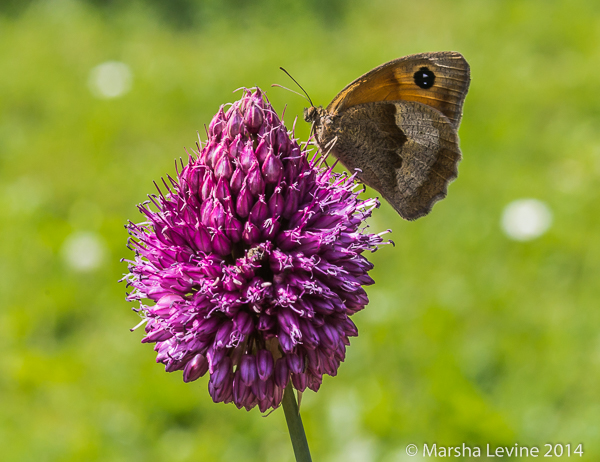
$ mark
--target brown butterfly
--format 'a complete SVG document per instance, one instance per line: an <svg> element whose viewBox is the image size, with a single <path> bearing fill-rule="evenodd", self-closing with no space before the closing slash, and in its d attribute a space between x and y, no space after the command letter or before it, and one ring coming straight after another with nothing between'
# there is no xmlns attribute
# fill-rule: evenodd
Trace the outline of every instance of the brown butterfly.
<svg viewBox="0 0 600 462"><path fill-rule="evenodd" d="M323 152L332 152L350 172L356 171L359 179L379 192L404 219L413 220L428 214L434 203L446 197L448 184L457 177L457 166L461 156L457 131L461 120L463 104L470 84L470 68L463 56L455 52L435 52L407 56L386 63L370 71L345 87L326 108L312 106L305 110L304 117L307 122L312 122L317 144Z"/></svg>

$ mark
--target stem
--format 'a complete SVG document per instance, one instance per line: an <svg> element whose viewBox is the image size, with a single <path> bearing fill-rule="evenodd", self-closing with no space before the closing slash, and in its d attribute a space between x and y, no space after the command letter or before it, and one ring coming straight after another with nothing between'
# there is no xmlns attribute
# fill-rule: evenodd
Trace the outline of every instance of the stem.
<svg viewBox="0 0 600 462"><path fill-rule="evenodd" d="M285 389L282 403L295 456L297 462L312 462L311 456L299 411L294 394L294 390L290 379Z"/></svg>

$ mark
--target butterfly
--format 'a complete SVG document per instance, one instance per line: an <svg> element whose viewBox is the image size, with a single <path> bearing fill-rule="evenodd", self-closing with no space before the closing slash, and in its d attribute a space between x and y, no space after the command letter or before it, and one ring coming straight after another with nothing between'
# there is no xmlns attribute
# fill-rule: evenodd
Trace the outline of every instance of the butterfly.
<svg viewBox="0 0 600 462"><path fill-rule="evenodd" d="M457 132L461 121L463 104L470 84L470 68L463 56L456 52L433 52L406 56L393 60L373 69L346 86L326 108L312 106L304 110L304 120L312 123L316 142L322 152L331 152L350 172L355 172L361 181L379 192L404 219L413 220L428 214L434 203L446 197L448 184L458 176L457 167L461 157Z"/></svg>

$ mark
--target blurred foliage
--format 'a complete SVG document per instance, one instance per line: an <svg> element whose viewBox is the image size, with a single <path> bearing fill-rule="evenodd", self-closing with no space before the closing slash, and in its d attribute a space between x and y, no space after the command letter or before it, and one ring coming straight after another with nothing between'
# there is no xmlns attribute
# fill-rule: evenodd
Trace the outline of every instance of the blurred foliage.
<svg viewBox="0 0 600 462"><path fill-rule="evenodd" d="M0 450L5 461L292 461L292 453L281 409L266 417L210 402L205 379L184 385L180 373L167 374L155 362L151 346L138 344L142 333L127 330L138 322L124 298L125 286L116 282L127 268L118 259L129 256L123 223L142 220L135 206L153 191L152 181L174 172L173 160L184 154L221 104L238 98L231 91L242 86L260 85L280 112L287 103L285 119L290 126L305 104L300 97L269 85L293 86L277 67L286 67L319 104L326 104L345 84L380 63L410 53L450 49L462 52L472 65L472 83L460 132L464 159L446 200L436 205L431 215L413 223L403 222L386 203L373 215L372 230L392 228L395 245L373 253L375 285L369 288L371 304L354 318L360 330L337 377L326 379L320 392L303 395L302 412L315 461L406 461L405 444L472 445L542 445L546 442L584 444L585 460L600 459L600 337L599 333L600 217L600 101L600 3L592 0L554 1L425 0L420 2L266 1L89 1L50 0L0 3L0 189L3 206L0 221ZM522 196L541 199L553 210L554 224L544 236L529 242L511 242L498 226L504 205ZM119 99L97 100L88 89L89 70L110 59L126 63L133 72L133 90ZM105 251L104 264L94 271L75 271L64 260L66 238L78 232L94 232ZM310 129L299 119L296 134L305 140Z"/></svg>

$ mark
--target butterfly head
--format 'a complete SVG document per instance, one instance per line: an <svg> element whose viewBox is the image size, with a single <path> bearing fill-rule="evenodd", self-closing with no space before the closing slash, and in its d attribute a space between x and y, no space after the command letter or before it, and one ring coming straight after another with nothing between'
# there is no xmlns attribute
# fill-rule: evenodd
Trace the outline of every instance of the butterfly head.
<svg viewBox="0 0 600 462"><path fill-rule="evenodd" d="M304 120L312 125L311 133L313 133L318 144L326 137L330 130L332 119L330 114L322 106L316 107L312 106L304 109Z"/></svg>
<svg viewBox="0 0 600 462"><path fill-rule="evenodd" d="M304 119L306 122L313 123L317 122L327 115L327 111L320 106L316 107L312 106L304 109Z"/></svg>

